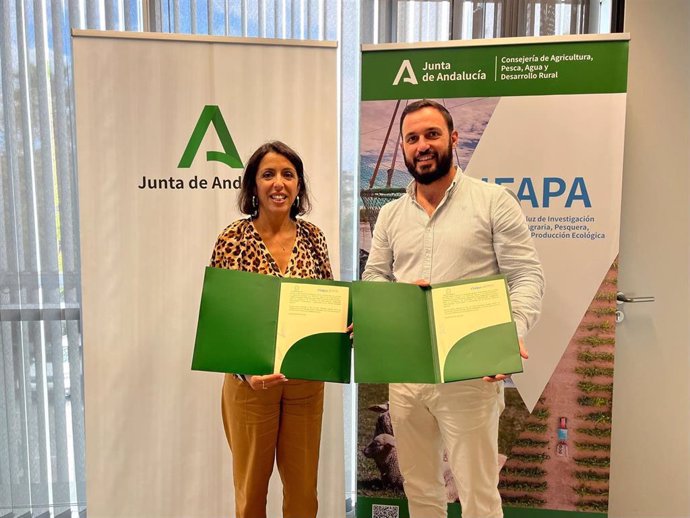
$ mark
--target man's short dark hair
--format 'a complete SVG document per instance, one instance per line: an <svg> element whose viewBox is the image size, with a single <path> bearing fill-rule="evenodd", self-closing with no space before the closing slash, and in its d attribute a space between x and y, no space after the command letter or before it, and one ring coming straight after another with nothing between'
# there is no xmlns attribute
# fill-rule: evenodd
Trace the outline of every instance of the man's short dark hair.
<svg viewBox="0 0 690 518"><path fill-rule="evenodd" d="M258 208L255 206L253 198L257 195L256 182L256 177L261 160L270 152L278 154L286 158L294 167L299 181L297 205L293 204L290 210L290 216L293 220L299 215L306 214L311 208L306 180L304 174L304 168L302 160L294 150L281 141L272 141L264 144L257 149L248 160L242 178L238 203L240 211L245 214L256 216Z"/></svg>
<svg viewBox="0 0 690 518"><path fill-rule="evenodd" d="M447 109L441 104L435 101L427 99L422 99L406 105L402 113L400 119L400 132L402 135L402 128L405 117L410 113L418 111L425 108L433 108L440 112L444 119L447 125L449 133L452 133L454 129L453 120L451 115Z"/></svg>

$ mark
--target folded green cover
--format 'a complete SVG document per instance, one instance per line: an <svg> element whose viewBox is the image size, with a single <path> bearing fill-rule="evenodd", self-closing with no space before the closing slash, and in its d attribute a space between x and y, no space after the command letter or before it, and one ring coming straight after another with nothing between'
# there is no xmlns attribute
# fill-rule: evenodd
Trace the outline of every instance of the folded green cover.
<svg viewBox="0 0 690 518"><path fill-rule="evenodd" d="M423 288L413 284L359 281L352 284L351 290L355 336L355 381L369 383L440 383L522 372L522 364L516 327L513 321L507 284L503 275L451 282Z"/></svg>
<svg viewBox="0 0 690 518"><path fill-rule="evenodd" d="M348 322L349 287L347 283L337 281L278 277L247 272L207 267L205 273L192 366L192 370L254 374L282 373L289 379L302 379L341 382L350 382L351 345L345 329Z"/></svg>

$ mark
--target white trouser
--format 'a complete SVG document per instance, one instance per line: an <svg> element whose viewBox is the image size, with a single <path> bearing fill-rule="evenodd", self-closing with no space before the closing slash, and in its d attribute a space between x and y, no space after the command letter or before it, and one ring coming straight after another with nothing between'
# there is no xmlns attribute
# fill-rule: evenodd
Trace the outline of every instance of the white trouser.
<svg viewBox="0 0 690 518"><path fill-rule="evenodd" d="M443 474L443 447L448 451L448 462L457 483L463 518L503 518L500 495L497 488L499 479L498 466L498 420L504 407L503 383L490 383L479 380L434 385L428 384L390 384L390 410L398 457L411 518L447 518L447 505Z"/></svg>

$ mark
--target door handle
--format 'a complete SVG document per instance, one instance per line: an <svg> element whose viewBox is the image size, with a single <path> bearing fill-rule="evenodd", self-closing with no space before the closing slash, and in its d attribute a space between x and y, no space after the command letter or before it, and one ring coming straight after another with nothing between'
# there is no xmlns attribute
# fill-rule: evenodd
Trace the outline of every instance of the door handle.
<svg viewBox="0 0 690 518"><path fill-rule="evenodd" d="M627 297L624 293L619 291L616 295L616 301L618 305L625 303L634 303L651 302L655 302L655 296L631 297Z"/></svg>

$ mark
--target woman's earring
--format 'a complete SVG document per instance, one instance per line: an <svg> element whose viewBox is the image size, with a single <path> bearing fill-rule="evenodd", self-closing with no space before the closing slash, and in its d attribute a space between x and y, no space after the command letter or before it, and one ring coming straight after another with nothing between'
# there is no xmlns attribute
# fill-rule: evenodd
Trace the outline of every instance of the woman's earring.
<svg viewBox="0 0 690 518"><path fill-rule="evenodd" d="M298 208L299 206L299 195L297 195L295 200L293 204L295 208Z"/></svg>
<svg viewBox="0 0 690 518"><path fill-rule="evenodd" d="M258 205L257 201L256 196L252 196L252 198L251 202L253 210L252 215L253 218L256 218L258 215Z"/></svg>

